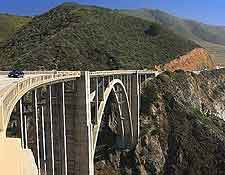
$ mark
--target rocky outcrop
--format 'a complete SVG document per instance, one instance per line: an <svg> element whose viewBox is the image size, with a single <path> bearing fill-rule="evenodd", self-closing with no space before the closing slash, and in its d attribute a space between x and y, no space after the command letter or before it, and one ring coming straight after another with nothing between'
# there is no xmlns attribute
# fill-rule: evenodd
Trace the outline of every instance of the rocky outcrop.
<svg viewBox="0 0 225 175"><path fill-rule="evenodd" d="M156 162L156 169L158 169L157 174L174 175L184 175L188 174L195 175L202 175L225 174L225 146L225 123L222 119L224 118L225 90L225 86L224 82L225 78L225 69L221 70L214 70L210 72L203 72L198 75L191 73L180 71L173 73L167 72L150 81L146 82L143 92L142 103L142 116L141 120L142 128L142 140L147 138L150 139L157 138L156 141L159 146L155 147L164 159L164 163L154 155L151 155L151 160ZM151 150L152 145L151 143L144 146Z"/></svg>
<svg viewBox="0 0 225 175"><path fill-rule="evenodd" d="M173 71L180 69L188 71L198 70L207 69L211 69L215 68L215 64L213 58L209 55L208 51L202 48L197 48L193 50L185 55L179 57L162 66L164 70L168 70Z"/></svg>
<svg viewBox="0 0 225 175"><path fill-rule="evenodd" d="M119 152L111 154L111 161L107 160L102 162L98 172L104 172L100 170L109 170L101 175L113 174L142 175L224 175L225 171L225 123L224 119L225 113L225 69L209 71L204 71L198 75L193 73L181 71L170 72L166 72L151 80L146 81L142 90L141 113L141 129L140 142L135 149L125 152Z"/></svg>

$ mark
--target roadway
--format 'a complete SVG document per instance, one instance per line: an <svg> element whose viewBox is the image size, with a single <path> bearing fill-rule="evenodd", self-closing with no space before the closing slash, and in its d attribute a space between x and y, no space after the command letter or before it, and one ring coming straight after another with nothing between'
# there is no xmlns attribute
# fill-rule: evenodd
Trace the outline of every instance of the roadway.
<svg viewBox="0 0 225 175"><path fill-rule="evenodd" d="M3 94L5 91L6 90L13 85L17 83L22 80L26 80L25 79L37 76L39 75L35 75L29 74L30 75L25 75L24 78L8 78L8 75L0 75L0 97L2 93Z"/></svg>

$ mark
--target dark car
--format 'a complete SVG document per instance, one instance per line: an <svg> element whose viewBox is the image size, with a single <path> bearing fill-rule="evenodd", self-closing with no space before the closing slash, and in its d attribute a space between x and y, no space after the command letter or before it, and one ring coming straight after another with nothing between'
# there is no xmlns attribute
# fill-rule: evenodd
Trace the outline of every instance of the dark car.
<svg viewBox="0 0 225 175"><path fill-rule="evenodd" d="M23 71L17 70L13 70L9 72L8 77L11 78L23 78L24 76L24 75Z"/></svg>

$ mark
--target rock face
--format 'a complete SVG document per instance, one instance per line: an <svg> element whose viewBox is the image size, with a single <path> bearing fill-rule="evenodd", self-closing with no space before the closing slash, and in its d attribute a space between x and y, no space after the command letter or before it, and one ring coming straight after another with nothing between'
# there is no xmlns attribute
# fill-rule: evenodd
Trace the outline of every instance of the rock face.
<svg viewBox="0 0 225 175"><path fill-rule="evenodd" d="M142 92L141 113L141 133L140 142L135 149L125 152L119 152L110 155L115 159L103 161L100 166L96 166L98 170L97 174L105 175L115 173L113 174L144 175L220 175L225 174L225 122L223 119L225 115L225 69L209 71L197 75L189 72L177 71L173 73L166 72L151 80L146 81ZM112 170L106 172L100 171L107 169ZM115 166L114 162L117 162L117 166Z"/></svg>
<svg viewBox="0 0 225 175"><path fill-rule="evenodd" d="M174 71L180 69L188 71L199 70L206 69L204 68L211 69L215 68L215 64L213 59L205 49L201 48L198 48L194 49L185 55L179 57L171 61L163 66L164 69L167 70Z"/></svg>

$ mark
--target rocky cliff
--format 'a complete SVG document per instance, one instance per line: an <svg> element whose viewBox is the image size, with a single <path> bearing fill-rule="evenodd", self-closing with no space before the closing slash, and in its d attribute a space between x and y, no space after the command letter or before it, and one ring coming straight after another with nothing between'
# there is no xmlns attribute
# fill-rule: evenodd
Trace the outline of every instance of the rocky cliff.
<svg viewBox="0 0 225 175"><path fill-rule="evenodd" d="M172 73L166 72L151 80L146 81L142 92L141 111L141 133L140 142L134 150L123 152L116 151L109 154L110 159L104 160L95 164L97 174L106 174L155 175L220 175L225 174L225 121L223 120L225 115L225 69L209 71L205 71L198 75L189 72L177 71Z"/></svg>
<svg viewBox="0 0 225 175"><path fill-rule="evenodd" d="M168 70L173 71L180 69L188 71L198 70L207 69L211 69L215 68L215 64L213 58L209 55L208 51L202 48L196 48L186 54L182 56L180 56L173 60L168 63L167 63L162 66L164 70Z"/></svg>

